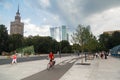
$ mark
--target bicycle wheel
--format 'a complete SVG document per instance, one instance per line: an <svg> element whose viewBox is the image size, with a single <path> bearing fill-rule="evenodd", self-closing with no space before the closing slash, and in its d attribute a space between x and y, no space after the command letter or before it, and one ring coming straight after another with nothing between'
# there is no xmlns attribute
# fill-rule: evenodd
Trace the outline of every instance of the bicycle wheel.
<svg viewBox="0 0 120 80"><path fill-rule="evenodd" d="M50 69L51 66L49 62L47 65L47 70L51 70Z"/></svg>

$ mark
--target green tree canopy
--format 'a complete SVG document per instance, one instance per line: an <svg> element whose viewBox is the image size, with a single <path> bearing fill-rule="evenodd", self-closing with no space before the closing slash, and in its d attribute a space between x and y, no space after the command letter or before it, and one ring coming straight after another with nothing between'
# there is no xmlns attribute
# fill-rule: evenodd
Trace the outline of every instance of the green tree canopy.
<svg viewBox="0 0 120 80"><path fill-rule="evenodd" d="M9 35L9 50L12 51L17 49L18 48L24 47L23 46L23 36L19 34L12 34L14 35Z"/></svg>
<svg viewBox="0 0 120 80"><path fill-rule="evenodd" d="M8 32L6 27L4 26L6 25L0 25L0 55L2 51L8 51Z"/></svg>
<svg viewBox="0 0 120 80"><path fill-rule="evenodd" d="M95 49L97 45L97 41L95 37L95 35L94 37L90 30L90 26L88 26L78 25L78 26L75 33L74 32L72 36L72 40L75 44L79 44L82 52L85 50L86 51L91 51L95 50Z"/></svg>
<svg viewBox="0 0 120 80"><path fill-rule="evenodd" d="M64 53L69 53L73 50L72 49L68 41L64 40L63 40L60 42L61 46L61 52Z"/></svg>
<svg viewBox="0 0 120 80"><path fill-rule="evenodd" d="M56 47L55 46L57 45L57 41L52 39L51 37L44 37L37 36L33 37L34 44L33 42L34 45L35 51L37 53L50 53L48 52L53 51L54 52Z"/></svg>
<svg viewBox="0 0 120 80"><path fill-rule="evenodd" d="M114 33L110 34L104 33L100 35L99 40L100 44L102 49L106 51L110 51L108 50L112 48L115 46L120 45L120 32L115 31Z"/></svg>

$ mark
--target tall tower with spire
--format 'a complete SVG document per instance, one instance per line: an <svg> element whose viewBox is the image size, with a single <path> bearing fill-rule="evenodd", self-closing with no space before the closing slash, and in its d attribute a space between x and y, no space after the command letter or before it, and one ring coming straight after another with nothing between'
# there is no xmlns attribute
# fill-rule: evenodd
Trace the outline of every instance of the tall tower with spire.
<svg viewBox="0 0 120 80"><path fill-rule="evenodd" d="M10 27L10 32L11 36L13 34L19 34L23 35L24 31L24 23L21 22L21 19L19 10L19 6L18 4L18 9L16 13L15 20L16 21L11 22Z"/></svg>

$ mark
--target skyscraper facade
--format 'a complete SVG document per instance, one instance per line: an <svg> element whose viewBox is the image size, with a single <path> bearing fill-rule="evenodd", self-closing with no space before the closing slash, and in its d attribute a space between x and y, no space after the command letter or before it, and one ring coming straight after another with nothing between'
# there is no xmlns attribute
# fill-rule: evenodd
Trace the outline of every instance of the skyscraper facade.
<svg viewBox="0 0 120 80"><path fill-rule="evenodd" d="M50 34L52 38L58 41L65 40L69 41L67 40L69 40L69 35L68 35L66 26L62 26L60 27L54 27L50 28Z"/></svg>
<svg viewBox="0 0 120 80"><path fill-rule="evenodd" d="M65 30L67 30L66 27L67 26L62 26L61 33L62 31L62 40L67 40L67 31Z"/></svg>
<svg viewBox="0 0 120 80"><path fill-rule="evenodd" d="M50 28L50 34L53 39L55 39L55 28L53 27L54 28Z"/></svg>
<svg viewBox="0 0 120 80"><path fill-rule="evenodd" d="M10 34L19 34L23 35L24 31L24 23L21 22L21 19L19 11L19 5L18 7L18 11L16 12L15 21L11 22L10 27Z"/></svg>
<svg viewBox="0 0 120 80"><path fill-rule="evenodd" d="M50 34L52 38L58 41L60 41L60 27L53 27L51 28L50 29Z"/></svg>

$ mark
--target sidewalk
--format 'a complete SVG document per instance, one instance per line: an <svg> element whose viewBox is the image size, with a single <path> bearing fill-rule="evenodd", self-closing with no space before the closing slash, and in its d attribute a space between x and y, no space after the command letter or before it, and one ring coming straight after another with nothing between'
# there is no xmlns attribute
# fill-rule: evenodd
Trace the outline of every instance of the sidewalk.
<svg viewBox="0 0 120 80"><path fill-rule="evenodd" d="M42 60L32 61L20 63L12 65L11 64L1 65L0 68L0 80L20 80L33 74L37 73L46 69L47 69L47 63L50 61L46 59ZM57 64L65 60L67 60L77 57L75 56L69 56L69 57L55 58L56 62L56 64Z"/></svg>
<svg viewBox="0 0 120 80"><path fill-rule="evenodd" d="M77 64L81 62L81 60L78 60L70 70L69 68L69 71L59 80L120 80L120 59L111 57L107 57L109 58L105 60L106 59L97 59L86 61L91 63L91 65L79 65Z"/></svg>
<svg viewBox="0 0 120 80"><path fill-rule="evenodd" d="M105 60L106 59L100 59L88 60L87 62L91 63L91 65L80 65L81 61L81 59L80 59L75 63L74 64L59 80L120 80L120 59L111 57L107 57L109 58ZM18 65L13 65L9 64L3 65L0 66L0 80L20 80L26 77L39 72L45 70L47 66L48 60L44 59L45 60L41 60L26 62L16 64ZM57 58L55 59L57 63L55 64L57 64L65 60L68 60L79 56L71 56L67 57Z"/></svg>

